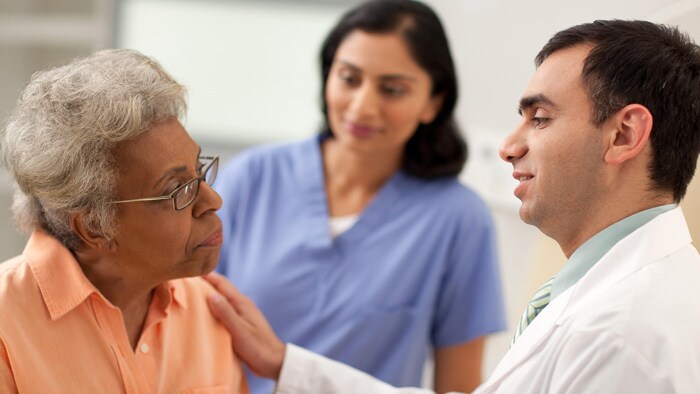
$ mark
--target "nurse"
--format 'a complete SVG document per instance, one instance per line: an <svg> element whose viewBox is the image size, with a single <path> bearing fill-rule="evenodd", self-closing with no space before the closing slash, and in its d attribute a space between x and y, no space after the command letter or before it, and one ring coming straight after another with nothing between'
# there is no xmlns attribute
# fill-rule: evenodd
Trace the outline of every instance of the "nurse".
<svg viewBox="0 0 700 394"><path fill-rule="evenodd" d="M447 39L437 15L423 3L403 0L383 0L364 3L346 13L328 35L321 50L324 124L319 135L291 144L259 147L243 153L222 170L217 188L225 202L219 214L224 224L224 243L218 271L225 274L260 307L281 339L353 366L396 386L419 385L426 358L434 357L436 391L471 391L480 383L484 335L505 328L493 223L487 208L479 197L456 180L466 160L466 145L452 116L457 98L457 82ZM273 382L250 377L251 392L271 392Z"/></svg>

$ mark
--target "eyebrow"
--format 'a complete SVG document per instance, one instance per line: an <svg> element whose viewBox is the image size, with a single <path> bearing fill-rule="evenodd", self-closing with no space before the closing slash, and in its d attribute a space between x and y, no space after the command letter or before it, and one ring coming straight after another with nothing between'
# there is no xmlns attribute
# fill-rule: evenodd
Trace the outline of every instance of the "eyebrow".
<svg viewBox="0 0 700 394"><path fill-rule="evenodd" d="M185 172L187 171L187 167L186 165L184 166L179 166L173 167L171 168L167 171L158 179L154 185L154 189L158 189L161 183L170 177L176 174ZM199 147L197 155L197 160L201 155L201 147Z"/></svg>
<svg viewBox="0 0 700 394"><path fill-rule="evenodd" d="M384 75L380 75L380 79L385 80L401 80L411 82L415 82L417 78L403 74L386 74ZM349 61L343 60L339 60L338 63L342 64L354 70L355 71L362 72L361 68Z"/></svg>
<svg viewBox="0 0 700 394"><path fill-rule="evenodd" d="M523 111L538 105L546 105L557 109L557 105L551 100L543 94L534 94L536 95L526 96L521 98L519 104L518 109L518 113L522 115Z"/></svg>

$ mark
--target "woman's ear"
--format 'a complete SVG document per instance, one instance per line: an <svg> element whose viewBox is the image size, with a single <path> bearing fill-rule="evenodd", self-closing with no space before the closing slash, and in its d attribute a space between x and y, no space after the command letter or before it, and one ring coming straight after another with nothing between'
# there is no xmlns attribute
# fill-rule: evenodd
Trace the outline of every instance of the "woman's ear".
<svg viewBox="0 0 700 394"><path fill-rule="evenodd" d="M439 113L441 109L444 102L444 94L440 93L431 97L430 100L424 109L419 118L420 124L430 124L435 118Z"/></svg>
<svg viewBox="0 0 700 394"><path fill-rule="evenodd" d="M116 247L116 243L112 239L108 239L104 236L90 229L86 222L87 218L85 214L79 213L70 214L69 222L70 220L70 226L73 231L81 240L86 248L94 250L111 251Z"/></svg>
<svg viewBox="0 0 700 394"><path fill-rule="evenodd" d="M644 106L639 104L629 104L621 109L607 122L612 131L609 137L604 158L607 163L614 164L619 164L638 156L647 145L653 126L653 117L649 110Z"/></svg>

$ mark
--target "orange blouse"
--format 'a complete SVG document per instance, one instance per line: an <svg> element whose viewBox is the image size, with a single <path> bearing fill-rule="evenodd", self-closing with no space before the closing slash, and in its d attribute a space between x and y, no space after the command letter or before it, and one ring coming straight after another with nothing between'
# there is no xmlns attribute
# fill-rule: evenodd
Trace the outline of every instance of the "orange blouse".
<svg viewBox="0 0 700 394"><path fill-rule="evenodd" d="M206 297L213 289L201 278L191 278L168 281L157 288L135 351L130 345L121 311L104 298L88 280L70 251L54 238L36 230L31 236L22 255L0 264L0 392L55 393L248 393L247 386L240 362L232 353L230 336L209 312Z"/></svg>

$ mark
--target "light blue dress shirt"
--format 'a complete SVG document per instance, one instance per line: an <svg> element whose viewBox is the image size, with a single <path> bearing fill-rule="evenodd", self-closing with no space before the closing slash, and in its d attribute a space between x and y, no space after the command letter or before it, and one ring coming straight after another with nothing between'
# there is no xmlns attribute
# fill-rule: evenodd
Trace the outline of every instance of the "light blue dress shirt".
<svg viewBox="0 0 700 394"><path fill-rule="evenodd" d="M487 208L480 198L452 177L427 182L399 172L389 179L351 228L333 240L330 233L319 136L292 144L255 148L241 154L222 170L215 187L225 201L219 213L224 225L224 239L218 271L225 274L260 307L281 339L351 365L397 386L419 386L425 360L432 348L459 344L506 327L504 317L493 223ZM249 375L251 393L270 393L273 383Z"/></svg>
<svg viewBox="0 0 700 394"><path fill-rule="evenodd" d="M668 204L639 212L617 222L609 226L586 241L578 248L574 252L570 257L561 271L557 274L552 283L551 296L550 302L577 282L616 244L636 230L656 217L677 207L677 204Z"/></svg>

